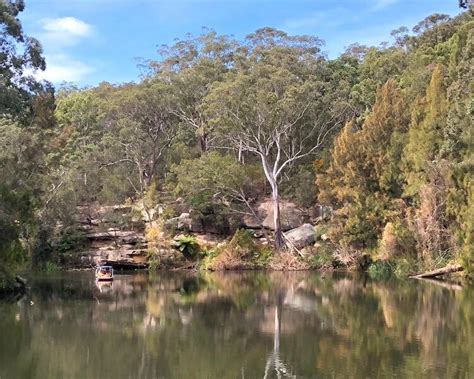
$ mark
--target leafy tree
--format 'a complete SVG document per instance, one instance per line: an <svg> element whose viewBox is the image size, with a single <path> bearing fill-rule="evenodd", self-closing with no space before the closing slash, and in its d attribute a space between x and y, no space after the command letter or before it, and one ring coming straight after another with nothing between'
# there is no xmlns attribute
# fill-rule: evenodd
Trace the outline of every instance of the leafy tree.
<svg viewBox="0 0 474 379"><path fill-rule="evenodd" d="M198 140L201 151L205 152L209 149L209 145L214 138L212 127L202 107L204 99L209 92L213 84L221 80L232 65L233 50L238 44L227 36L219 36L213 31L208 31L196 38L190 38L176 42L173 46L162 46L160 50L163 60L150 62L150 66L155 73L156 77L171 81L170 91L172 91L174 97L171 106L172 111L182 122L193 130Z"/></svg>
<svg viewBox="0 0 474 379"><path fill-rule="evenodd" d="M414 110L412 125L408 133L408 140L405 149L404 158L408 168L405 169L408 185L405 192L409 195L413 195L417 193L423 180L424 173L428 167L429 162L432 162L436 158L441 146L443 137L443 131L446 120L447 105L442 66L437 65L433 71L431 81L426 93L426 97L418 103Z"/></svg>
<svg viewBox="0 0 474 379"><path fill-rule="evenodd" d="M329 203L337 208L334 232L339 240L348 243L360 243L366 246L375 246L391 207L390 198L395 198L401 194L402 188L400 181L401 173L398 165L402 152L400 145L403 140L400 136L408 129L407 107L402 94L394 81L389 81L379 90L373 111L367 116L361 130L357 130L354 122L348 122L335 141L330 164L325 173L318 174L317 181L320 202Z"/></svg>
<svg viewBox="0 0 474 379"><path fill-rule="evenodd" d="M137 85L129 85L122 88L113 95L111 99L105 122L109 127L110 131L105 135L103 141L105 150L112 156L106 157L100 168L104 169L121 164L132 170L126 179L133 187L137 195L143 196L148 186L153 182L159 171L159 165L164 163L163 159L171 146L177 132L178 120L170 110L168 87L161 81L150 80Z"/></svg>
<svg viewBox="0 0 474 379"><path fill-rule="evenodd" d="M259 173L254 166L238 164L235 158L227 155L222 155L216 152L211 152L193 160L184 160L178 165L173 166L170 171L175 176L171 183L177 194L185 197L192 207L202 211L214 203L222 205L231 212L239 214L248 214L255 216L253 211L252 204L259 194L258 184L261 180Z"/></svg>
<svg viewBox="0 0 474 379"><path fill-rule="evenodd" d="M1 1L0 2L0 147L0 179L0 228L2 236L0 240L0 266L14 265L25 259L25 248L31 255L38 227L36 211L41 207L42 182L45 172L44 156L48 148L47 140L51 129L54 125L52 110L54 106L54 93L50 84L37 82L30 74L33 70L45 70L45 65L41 46L37 40L25 35L18 17L24 9L24 1ZM3 267L0 274L3 278Z"/></svg>
<svg viewBox="0 0 474 379"><path fill-rule="evenodd" d="M325 83L318 80L313 70L321 59L318 53L320 41L307 36L293 37L274 29L266 28L246 37L250 47L240 52L237 68L228 74L224 80L215 85L206 100L206 111L213 116L213 123L218 126L224 144L237 151L247 151L258 157L268 182L271 187L274 212L275 246L279 249L284 246L280 216L279 202L280 198L279 189L280 175L296 161L320 150L326 139L338 126L345 112L330 103L329 96L325 96Z"/></svg>
<svg viewBox="0 0 474 379"><path fill-rule="evenodd" d="M25 35L18 17L25 7L24 1L2 0L0 4L0 109L0 115L9 115L12 117L27 117L31 115L32 108L31 101L31 93L41 88L41 85L28 74L30 70L45 70L45 64L40 43L35 39Z"/></svg>

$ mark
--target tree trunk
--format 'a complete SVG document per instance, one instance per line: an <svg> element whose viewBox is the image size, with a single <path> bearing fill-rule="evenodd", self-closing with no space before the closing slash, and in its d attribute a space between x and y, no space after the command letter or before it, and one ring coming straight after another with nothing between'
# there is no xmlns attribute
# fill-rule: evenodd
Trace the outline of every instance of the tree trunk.
<svg viewBox="0 0 474 379"><path fill-rule="evenodd" d="M410 277L419 279L424 278L434 278L439 276L456 272L463 271L463 267L461 265L457 264L455 265L450 265L443 268L428 272L423 273L416 275Z"/></svg>
<svg viewBox="0 0 474 379"><path fill-rule="evenodd" d="M276 184L272 186L273 188L272 200L273 204L274 227L275 249L281 250L285 246L283 236L281 225L280 209L279 204L279 200L278 188Z"/></svg>
<svg viewBox="0 0 474 379"><path fill-rule="evenodd" d="M208 150L208 135L207 133L204 133L200 136L199 140L201 151L202 153L206 153Z"/></svg>

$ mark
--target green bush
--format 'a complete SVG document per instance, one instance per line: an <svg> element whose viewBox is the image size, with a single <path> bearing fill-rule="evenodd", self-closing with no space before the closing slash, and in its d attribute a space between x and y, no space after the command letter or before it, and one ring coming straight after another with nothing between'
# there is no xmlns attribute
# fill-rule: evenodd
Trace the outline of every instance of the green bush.
<svg viewBox="0 0 474 379"><path fill-rule="evenodd" d="M234 234L234 235L231 240L229 245L230 247L246 249L254 249L255 247L254 237L252 232L248 230L244 229L238 229Z"/></svg>
<svg viewBox="0 0 474 379"><path fill-rule="evenodd" d="M322 235L327 234L325 235L329 234L330 229L328 225L322 224L318 224L315 228L315 238L316 240L320 240Z"/></svg>
<svg viewBox="0 0 474 379"><path fill-rule="evenodd" d="M56 247L56 249L59 253L63 253L81 248L85 246L87 242L87 240L83 232L73 228L66 228L62 233L59 241Z"/></svg>
<svg viewBox="0 0 474 379"><path fill-rule="evenodd" d="M416 263L413 259L409 259L404 258L400 259L396 259L396 266L394 272L394 274L398 277L405 277L412 274L415 274L416 268Z"/></svg>
<svg viewBox="0 0 474 379"><path fill-rule="evenodd" d="M48 272L55 272L61 269L59 267L55 262L49 261L46 261L42 267L43 271Z"/></svg>
<svg viewBox="0 0 474 379"><path fill-rule="evenodd" d="M325 251L321 253L318 253L310 257L309 261L310 267L316 269L328 269L333 267L333 262L334 260L333 255Z"/></svg>
<svg viewBox="0 0 474 379"><path fill-rule="evenodd" d="M228 247L233 253L233 255L242 259L251 260L265 260L268 253L263 251L265 249L261 246L259 246L255 240L252 232L248 230L242 229L238 229L235 233L228 245Z"/></svg>
<svg viewBox="0 0 474 379"><path fill-rule="evenodd" d="M194 260L199 256L200 250L199 244L194 236L186 235L181 235L174 238L174 247L181 252L186 259Z"/></svg>
<svg viewBox="0 0 474 379"><path fill-rule="evenodd" d="M199 268L205 270L211 269L213 260L222 253L221 249L217 247L212 248L204 250L202 253L203 257L203 259L201 260Z"/></svg>
<svg viewBox="0 0 474 379"><path fill-rule="evenodd" d="M368 273L370 277L371 278L375 280L384 280L388 279L393 276L396 267L395 264L389 261L376 261L370 265L368 269Z"/></svg>

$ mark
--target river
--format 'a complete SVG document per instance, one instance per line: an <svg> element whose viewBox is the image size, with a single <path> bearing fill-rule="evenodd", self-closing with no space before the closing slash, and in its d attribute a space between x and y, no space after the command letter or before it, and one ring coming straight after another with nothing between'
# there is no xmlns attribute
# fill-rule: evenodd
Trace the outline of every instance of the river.
<svg viewBox="0 0 474 379"><path fill-rule="evenodd" d="M32 274L29 278L30 292L20 300L0 301L0 378L82 378L405 378L473 378L474 372L474 289L413 280L394 280L376 283L362 276L305 272L279 272L207 273L201 274L164 272L151 275L143 273L117 275L113 284L96 285L92 272L60 272L49 274Z"/></svg>

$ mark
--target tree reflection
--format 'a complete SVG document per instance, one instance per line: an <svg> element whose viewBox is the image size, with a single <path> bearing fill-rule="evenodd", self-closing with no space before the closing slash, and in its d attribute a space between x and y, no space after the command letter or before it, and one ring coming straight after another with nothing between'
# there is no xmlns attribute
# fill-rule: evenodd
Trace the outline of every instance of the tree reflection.
<svg viewBox="0 0 474 379"><path fill-rule="evenodd" d="M277 299L275 307L274 331L273 344L273 350L267 359L264 376L263 378L265 379L269 378L270 371L273 369L278 378L286 377L291 378L295 376L288 372L288 368L282 360L280 356L280 342L281 324L283 308L283 300L284 296L282 291L279 291L277 295Z"/></svg>
<svg viewBox="0 0 474 379"><path fill-rule="evenodd" d="M428 283L413 281L372 282L355 276L331 275L300 273L207 273L201 275L185 273L163 273L156 277L117 275L112 288L97 288L92 277L82 273L33 280L30 297L17 303L0 303L0 377L94 378L103 370L115 377L218 378L295 377L413 377L417 375L435 377L468 377L474 366L474 301L472 289L446 288Z"/></svg>

